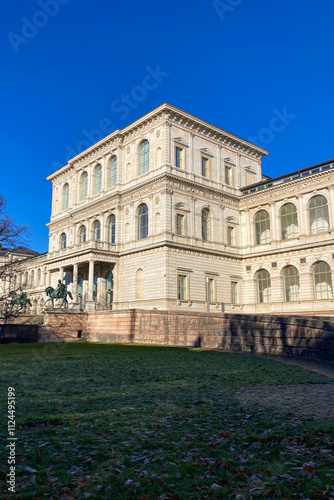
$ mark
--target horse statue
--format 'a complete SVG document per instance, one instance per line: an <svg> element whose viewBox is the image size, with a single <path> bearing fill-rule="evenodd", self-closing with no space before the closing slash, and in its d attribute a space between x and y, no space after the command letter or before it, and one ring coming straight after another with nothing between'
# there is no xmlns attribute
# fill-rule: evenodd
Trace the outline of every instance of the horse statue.
<svg viewBox="0 0 334 500"><path fill-rule="evenodd" d="M7 296L11 298L10 306L12 311L17 305L19 311L26 309L27 303L30 307L32 305L30 300L28 297L26 292L22 291L21 291L19 296L15 291L10 291Z"/></svg>
<svg viewBox="0 0 334 500"><path fill-rule="evenodd" d="M54 307L54 300L61 299L62 299L62 302L59 308L63 307L66 308L68 307L68 303L67 296L69 296L71 300L72 299L73 299L71 292L66 290L66 286L60 281L62 280L58 280L58 284L56 288L56 289L50 286L45 289L45 293L49 298L45 301L44 306L50 301L52 302L52 307Z"/></svg>

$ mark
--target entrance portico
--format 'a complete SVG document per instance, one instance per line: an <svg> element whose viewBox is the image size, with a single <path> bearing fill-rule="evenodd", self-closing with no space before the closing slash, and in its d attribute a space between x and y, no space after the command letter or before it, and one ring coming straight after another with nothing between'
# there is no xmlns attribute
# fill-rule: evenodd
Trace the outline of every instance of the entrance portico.
<svg viewBox="0 0 334 500"><path fill-rule="evenodd" d="M112 309L116 296L114 286L117 269L117 257L102 255L100 256L96 255L86 255L84 259L74 258L63 259L61 262L54 262L54 267L51 262L47 267L46 283L51 286L55 287L56 280L60 279L65 282L68 291L72 292L73 300L68 304L71 309L85 310L106 309Z"/></svg>

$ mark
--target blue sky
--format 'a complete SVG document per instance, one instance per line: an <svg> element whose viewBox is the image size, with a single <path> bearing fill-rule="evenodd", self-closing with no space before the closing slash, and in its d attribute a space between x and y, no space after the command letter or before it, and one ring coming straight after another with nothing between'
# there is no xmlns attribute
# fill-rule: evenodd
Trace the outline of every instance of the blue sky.
<svg viewBox="0 0 334 500"><path fill-rule="evenodd" d="M0 190L8 200L8 209L18 222L31 225L28 246L40 252L47 251L48 230L45 224L49 221L51 204L51 184L45 178L68 159L101 136L123 127L162 102L166 101L240 136L257 143L271 152L263 161L263 173L275 176L334 157L334 123L332 117L333 103L334 43L333 30L334 4L330 0L314 1L223 0L207 1L192 0L160 2L150 0L119 2L103 0L16 0L2 4L0 57L2 74L0 86L2 164ZM139 89L145 81L150 83L144 93ZM146 75L156 74L156 81Z"/></svg>

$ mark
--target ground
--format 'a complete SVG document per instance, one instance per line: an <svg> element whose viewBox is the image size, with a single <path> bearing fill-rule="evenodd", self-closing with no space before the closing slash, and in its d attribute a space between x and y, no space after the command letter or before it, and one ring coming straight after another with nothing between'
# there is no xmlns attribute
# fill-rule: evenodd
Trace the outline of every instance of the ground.
<svg viewBox="0 0 334 500"><path fill-rule="evenodd" d="M159 500L175 499L277 499L334 499L334 414L334 381L317 373L267 359L239 354L173 347L77 343L61 344L10 345L1 347L1 370L3 374L1 393L2 422L1 477L4 481L3 498L37 499L51 498L64 500L88 498ZM5 482L8 471L7 424L7 387L15 388L16 486L15 494L8 492Z"/></svg>

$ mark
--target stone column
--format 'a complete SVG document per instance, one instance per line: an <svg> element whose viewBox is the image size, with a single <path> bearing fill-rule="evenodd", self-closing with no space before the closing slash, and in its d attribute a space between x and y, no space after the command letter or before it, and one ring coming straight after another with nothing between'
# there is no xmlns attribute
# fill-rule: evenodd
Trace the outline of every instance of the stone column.
<svg viewBox="0 0 334 500"><path fill-rule="evenodd" d="M64 269L65 268L61 267L59 269L59 278L62 282L63 281L64 275Z"/></svg>
<svg viewBox="0 0 334 500"><path fill-rule="evenodd" d="M94 310L95 308L95 303L93 297L94 274L94 261L90 259L89 263L88 284L88 299L85 306L86 310Z"/></svg>
<svg viewBox="0 0 334 500"><path fill-rule="evenodd" d="M298 206L298 217L299 231L299 235L305 235L306 231L306 227L308 222L308 214L304 208L303 198L303 194L297 196ZM305 218L305 213L306 215L306 221Z"/></svg>
<svg viewBox="0 0 334 500"><path fill-rule="evenodd" d="M72 291L73 295L73 301L76 302L77 302L78 298L77 294L78 286L78 264L73 264L73 279L72 277L73 287Z"/></svg>
<svg viewBox="0 0 334 500"><path fill-rule="evenodd" d="M276 213L275 206L274 202L273 202L268 205L270 206L271 222L272 238L271 240L272 242L277 241L277 228Z"/></svg>

